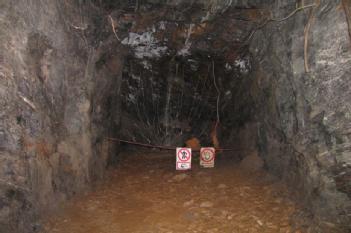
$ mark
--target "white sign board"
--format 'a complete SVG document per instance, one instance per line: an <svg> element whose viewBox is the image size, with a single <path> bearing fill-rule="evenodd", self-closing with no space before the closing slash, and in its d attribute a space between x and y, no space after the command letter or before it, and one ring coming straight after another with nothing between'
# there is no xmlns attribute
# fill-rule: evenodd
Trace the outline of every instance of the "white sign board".
<svg viewBox="0 0 351 233"><path fill-rule="evenodd" d="M176 151L176 170L187 170L191 169L191 156L192 156L191 152L191 148L177 148Z"/></svg>
<svg viewBox="0 0 351 233"><path fill-rule="evenodd" d="M200 153L200 166L202 166L208 168L214 167L215 155L215 148L211 147L204 147L206 148L201 148Z"/></svg>

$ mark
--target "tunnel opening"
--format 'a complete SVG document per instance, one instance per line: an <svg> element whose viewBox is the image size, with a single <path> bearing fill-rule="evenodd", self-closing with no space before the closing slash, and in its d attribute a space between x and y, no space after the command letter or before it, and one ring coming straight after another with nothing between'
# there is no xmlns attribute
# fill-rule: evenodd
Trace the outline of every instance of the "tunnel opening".
<svg viewBox="0 0 351 233"><path fill-rule="evenodd" d="M282 0L260 1L254 0L224 1L210 0L188 1L178 0L164 1L152 0L118 1L104 0L56 1L19 0L15 2L1 2L0 19L0 91L2 108L0 118L0 231L13 233L52 232L253 232L349 232L351 219L350 104L350 67L351 62L349 26L350 4L346 1L288 1ZM193 170L183 173L175 170L175 147L186 147L198 150L202 147L214 147L219 151L215 169L199 169L198 154L194 155ZM68 210L66 217L54 218L45 226L45 216L55 216L65 205ZM239 213L234 206L241 206Z"/></svg>

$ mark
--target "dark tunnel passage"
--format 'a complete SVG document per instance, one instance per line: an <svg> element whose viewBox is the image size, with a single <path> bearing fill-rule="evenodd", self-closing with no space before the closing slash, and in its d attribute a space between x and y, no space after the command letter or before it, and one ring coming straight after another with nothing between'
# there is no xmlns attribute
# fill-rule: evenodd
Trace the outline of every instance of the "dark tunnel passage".
<svg viewBox="0 0 351 233"><path fill-rule="evenodd" d="M130 0L126 1L110 0L20 0L14 1L0 0L0 233L62 232L84 233L141 232L188 232L351 233L351 97L350 1L302 0L263 0ZM213 147L218 151L214 168L200 168L198 151L193 153L192 170L176 171L176 147L189 147L195 152L202 147Z"/></svg>

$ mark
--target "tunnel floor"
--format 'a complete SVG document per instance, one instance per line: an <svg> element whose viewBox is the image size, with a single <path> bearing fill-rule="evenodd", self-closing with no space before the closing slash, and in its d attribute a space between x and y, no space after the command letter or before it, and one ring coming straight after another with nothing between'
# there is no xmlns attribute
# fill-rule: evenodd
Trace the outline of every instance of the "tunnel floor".
<svg viewBox="0 0 351 233"><path fill-rule="evenodd" d="M78 196L71 200L61 213L47 221L45 228L46 232L71 233L113 233L117 232L130 233L158 233L195 232L266 233L280 232L278 233L298 232L290 223L291 218L298 207L289 198L287 188L278 181L263 171L252 173L247 172L240 165L224 158L216 162L216 167L212 169L199 168L193 160L193 170L185 172L175 171L175 156L169 152L129 152L121 155L119 164L116 169L109 172L106 180L97 186L95 191L82 196Z"/></svg>

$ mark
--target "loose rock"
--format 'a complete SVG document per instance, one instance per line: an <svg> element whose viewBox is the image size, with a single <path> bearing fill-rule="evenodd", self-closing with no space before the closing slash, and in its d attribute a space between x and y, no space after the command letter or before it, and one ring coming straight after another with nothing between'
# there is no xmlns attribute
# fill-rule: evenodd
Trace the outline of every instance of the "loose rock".
<svg viewBox="0 0 351 233"><path fill-rule="evenodd" d="M201 208L208 208L213 207L214 204L213 203L209 201L204 201L206 202L202 202L200 205Z"/></svg>

